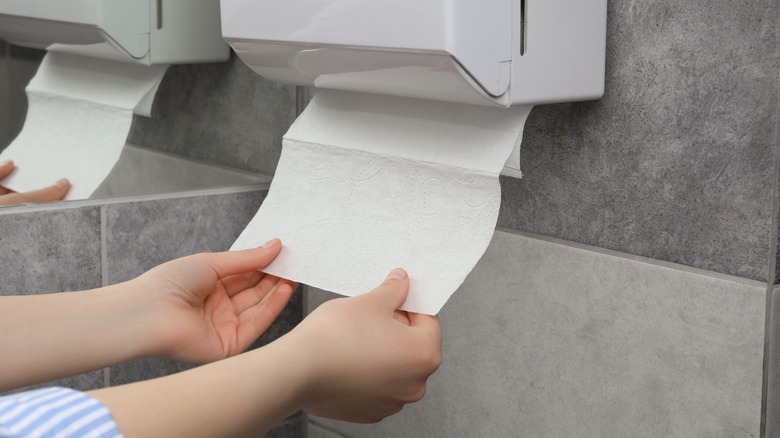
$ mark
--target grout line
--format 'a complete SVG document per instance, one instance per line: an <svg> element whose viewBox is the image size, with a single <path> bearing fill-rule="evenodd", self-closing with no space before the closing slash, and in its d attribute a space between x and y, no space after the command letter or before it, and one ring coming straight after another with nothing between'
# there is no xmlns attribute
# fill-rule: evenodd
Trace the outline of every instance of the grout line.
<svg viewBox="0 0 780 438"><path fill-rule="evenodd" d="M772 314L775 278L777 274L776 269L777 258L778 232L780 209L780 93L778 93L778 102L776 110L775 140L774 149L774 159L772 187L770 245L769 263L767 275L767 289L765 319L763 370L760 421L760 437L765 438L767 434L767 419L770 399L769 388L769 380L773 370L770 361L773 348L772 329L773 325ZM779 367L780 364L773 364Z"/></svg>
<svg viewBox="0 0 780 438"><path fill-rule="evenodd" d="M108 286L108 277L107 254L107 236L106 228L107 230L106 222L107 214L105 205L100 206L100 236L101 244L100 242L101 262L101 285L104 287Z"/></svg>
<svg viewBox="0 0 780 438"><path fill-rule="evenodd" d="M107 229L106 222L107 214L105 204L100 207L100 242L101 264L101 285L104 287L108 286L107 246L107 235L106 231ZM110 387L110 367L105 367L103 370L103 387Z"/></svg>
<svg viewBox="0 0 780 438"><path fill-rule="evenodd" d="M224 187L211 189L203 189L162 194L131 196L118 198L92 199L66 201L62 201L40 204L25 204L14 206L0 207L0 216L27 213L46 211L55 211L82 208L83 207L101 206L117 204L124 204L136 202L176 199L206 196L232 194L260 191L266 191L270 188L270 183L241 186Z"/></svg>
<svg viewBox="0 0 780 438"><path fill-rule="evenodd" d="M566 246L573 248L597 253L609 256L653 265L665 268L708 277L715 279L728 281L749 286L762 288L766 287L766 283L761 281L745 278L708 270L652 258L589 245L581 243L533 233L500 227L496 227L496 231L522 236L528 238Z"/></svg>

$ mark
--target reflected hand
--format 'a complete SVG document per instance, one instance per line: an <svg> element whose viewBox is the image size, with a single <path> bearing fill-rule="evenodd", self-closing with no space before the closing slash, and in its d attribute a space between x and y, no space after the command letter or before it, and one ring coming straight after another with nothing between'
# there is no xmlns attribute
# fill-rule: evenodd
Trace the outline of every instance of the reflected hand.
<svg viewBox="0 0 780 438"><path fill-rule="evenodd" d="M61 179L54 184L48 187L30 192L18 193L0 185L0 206L14 205L28 203L39 203L57 201L64 199L70 188L70 182L66 179ZM0 164L0 180L4 179L12 173L15 167L13 161L7 161Z"/></svg>
<svg viewBox="0 0 780 438"><path fill-rule="evenodd" d="M160 325L161 354L174 360L187 363L203 363L221 359L235 355L245 350L272 324L289 300L298 284L257 271L269 264L280 252L282 245L277 238L260 248L230 252L199 254L174 260L156 267L134 280L133 290L149 291L155 309L160 311L156 318Z"/></svg>

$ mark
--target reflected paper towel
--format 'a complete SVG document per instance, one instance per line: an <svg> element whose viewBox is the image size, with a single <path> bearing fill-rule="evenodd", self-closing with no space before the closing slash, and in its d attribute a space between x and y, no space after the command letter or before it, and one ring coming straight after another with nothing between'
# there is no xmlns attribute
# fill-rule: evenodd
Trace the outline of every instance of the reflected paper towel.
<svg viewBox="0 0 780 438"><path fill-rule="evenodd" d="M264 272L348 296L360 295L376 287L394 267L403 267L410 274L410 292L401 309L436 315L484 253L493 235L500 204L499 173L522 136L522 129L531 107L495 108L348 92L320 91L284 137L282 154L268 195L257 214L233 245L232 250L255 247L277 236L284 242L283 251Z"/></svg>
<svg viewBox="0 0 780 438"><path fill-rule="evenodd" d="M51 46L35 76L27 87L28 109L24 127L20 134L0 155L0 160L13 160L16 166L14 174L2 181L2 185L18 192L40 189L53 183L60 178L68 178L73 185L66 199L87 199L102 182L117 162L124 146L132 121L133 111L148 114L153 96L167 68L163 65L148 66L133 64L121 60L120 55L106 43L81 47L57 45Z"/></svg>

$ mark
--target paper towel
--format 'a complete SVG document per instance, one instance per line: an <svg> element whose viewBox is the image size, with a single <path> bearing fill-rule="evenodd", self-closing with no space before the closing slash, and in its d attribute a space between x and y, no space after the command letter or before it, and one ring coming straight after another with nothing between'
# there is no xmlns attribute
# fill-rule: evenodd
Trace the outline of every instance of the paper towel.
<svg viewBox="0 0 780 438"><path fill-rule="evenodd" d="M0 182L4 186L19 192L40 189L61 178L68 178L73 185L66 199L87 199L103 181L118 160L130 128L134 109L140 105L138 112L148 114L153 96L167 68L163 65L145 66L120 61L120 55L106 44L78 47L57 45L50 47L35 76L27 87L28 109L24 127L20 134L0 155L0 161L13 160L17 168L11 176Z"/></svg>
<svg viewBox="0 0 780 438"><path fill-rule="evenodd" d="M379 284L391 269L402 266L410 275L410 293L401 309L435 315L459 286L483 254L493 234L500 205L499 173L521 137L530 106L505 109L338 91L320 91L284 137L282 154L268 195L257 214L233 245L232 250L255 247L277 236L284 242L283 250L265 272L351 297L369 291Z"/></svg>

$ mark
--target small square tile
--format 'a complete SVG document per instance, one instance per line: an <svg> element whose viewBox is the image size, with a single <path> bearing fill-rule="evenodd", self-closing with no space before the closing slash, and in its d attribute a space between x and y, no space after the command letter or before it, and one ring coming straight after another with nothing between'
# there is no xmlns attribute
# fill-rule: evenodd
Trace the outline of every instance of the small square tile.
<svg viewBox="0 0 780 438"><path fill-rule="evenodd" d="M70 208L63 204L61 209L19 213L15 213L12 207L0 208L0 274L4 280L0 284L0 295L17 295L82 290L100 287L102 283L101 258L101 231L99 207Z"/></svg>
<svg viewBox="0 0 780 438"><path fill-rule="evenodd" d="M113 204L106 205L106 251L108 283L113 284L131 279L158 265L173 259L201 252L223 251L228 249L255 214L265 196L266 191L250 191L238 193Z"/></svg>

